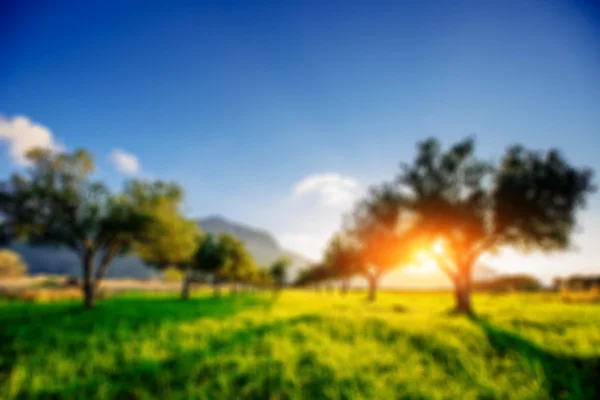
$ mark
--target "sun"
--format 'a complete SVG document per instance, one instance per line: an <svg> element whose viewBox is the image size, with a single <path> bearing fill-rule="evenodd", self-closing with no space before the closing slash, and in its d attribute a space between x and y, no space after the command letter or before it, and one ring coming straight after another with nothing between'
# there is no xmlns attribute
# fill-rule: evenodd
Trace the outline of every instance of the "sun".
<svg viewBox="0 0 600 400"><path fill-rule="evenodd" d="M436 257L442 256L446 254L446 250L444 242L442 239L437 239L431 246L426 248L422 248L415 253L415 262L409 270L421 273L431 273L435 272L439 270L437 261Z"/></svg>
<svg viewBox="0 0 600 400"><path fill-rule="evenodd" d="M445 253L445 250L443 241L440 239L436 241L435 241L432 246L432 252L436 255L441 255Z"/></svg>

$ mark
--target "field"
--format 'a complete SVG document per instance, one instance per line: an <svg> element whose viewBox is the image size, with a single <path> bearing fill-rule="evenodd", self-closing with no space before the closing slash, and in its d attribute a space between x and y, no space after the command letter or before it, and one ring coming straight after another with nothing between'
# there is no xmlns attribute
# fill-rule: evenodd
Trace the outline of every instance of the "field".
<svg viewBox="0 0 600 400"><path fill-rule="evenodd" d="M186 303L171 295L128 294L98 302L97 309L86 311L76 302L27 303L8 301L0 303L0 399L59 398L263 399L583 399L600 398L600 304L564 304L556 294L476 294L474 302L479 317L471 319L446 314L452 303L451 294L382 294L375 304L366 304L363 293L353 293L345 298L336 293L289 291L275 297L269 293L245 294L212 298L209 293L197 293Z"/></svg>

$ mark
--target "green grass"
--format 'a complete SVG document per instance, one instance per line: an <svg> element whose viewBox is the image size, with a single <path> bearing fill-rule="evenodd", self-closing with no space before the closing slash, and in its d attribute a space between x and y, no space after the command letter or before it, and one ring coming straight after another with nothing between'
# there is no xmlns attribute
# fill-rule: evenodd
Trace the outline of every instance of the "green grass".
<svg viewBox="0 0 600 400"><path fill-rule="evenodd" d="M382 294L375 304L366 304L362 293L343 298L334 293L288 292L275 299L269 294L248 294L215 299L204 293L186 303L174 297L131 295L102 301L90 312L73 303L30 304L13 302L0 303L0 399L55 398L130 399L134 398L191 399L508 399L600 399L600 306L591 304L565 304L552 294L504 295L478 295L474 298L478 319L446 315L452 300L451 294Z"/></svg>

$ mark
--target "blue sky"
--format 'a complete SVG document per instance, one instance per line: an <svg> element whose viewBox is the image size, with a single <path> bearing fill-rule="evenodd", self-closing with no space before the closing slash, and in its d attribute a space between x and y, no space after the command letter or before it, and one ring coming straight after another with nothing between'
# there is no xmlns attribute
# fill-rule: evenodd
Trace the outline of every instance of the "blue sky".
<svg viewBox="0 0 600 400"><path fill-rule="evenodd" d="M165 2L155 5L148 2L58 2L53 6L39 2L1 2L0 20L0 177L19 167L18 152L33 143L91 150L97 156L98 176L117 188L129 174L176 180L187 190L186 211L193 216L216 214L273 231L286 246L314 257L351 203L368 185L392 178L400 161L411 159L416 141L434 135L449 143L472 133L477 137L480 155L497 159L505 146L518 141L534 148L560 147L573 162L600 170L600 3L591 1L438 1L357 2L353 1L249 2ZM600 205L597 194L581 219L580 252L554 257L516 258L510 254L492 262L501 269L536 272L545 275L581 270L600 272L600 252L593 245L600 233Z"/></svg>

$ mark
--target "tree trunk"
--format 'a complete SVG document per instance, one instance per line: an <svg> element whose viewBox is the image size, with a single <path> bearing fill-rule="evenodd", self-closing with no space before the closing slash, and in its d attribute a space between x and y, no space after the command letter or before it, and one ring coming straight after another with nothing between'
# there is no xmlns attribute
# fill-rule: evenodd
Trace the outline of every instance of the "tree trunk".
<svg viewBox="0 0 600 400"><path fill-rule="evenodd" d="M212 283L213 285L213 296L216 297L220 297L221 293L220 283L218 278L215 276L214 275Z"/></svg>
<svg viewBox="0 0 600 400"><path fill-rule="evenodd" d="M84 307L91 310L94 306L94 282L92 278L93 268L93 254L91 251L87 251L83 257L83 270L84 280L83 285L84 303Z"/></svg>
<svg viewBox="0 0 600 400"><path fill-rule="evenodd" d="M94 286L93 291L95 296L99 291L99 287L102 280L106 272L110 266L117 253L117 249L113 247L107 250L101 260L101 262L96 272L94 280Z"/></svg>
<svg viewBox="0 0 600 400"><path fill-rule="evenodd" d="M377 283L377 277L373 276L370 276L366 279L368 279L369 288L368 295L368 301L373 303L376 299Z"/></svg>
<svg viewBox="0 0 600 400"><path fill-rule="evenodd" d="M184 278L182 282L182 287L181 298L184 300L188 300L190 295L190 288L191 274L189 270L185 272L185 274Z"/></svg>
<svg viewBox="0 0 600 400"><path fill-rule="evenodd" d="M471 283L470 268L465 268L459 270L457 275L454 281L455 288L455 292L456 306L454 312L459 314L472 315L473 311L471 304Z"/></svg>

